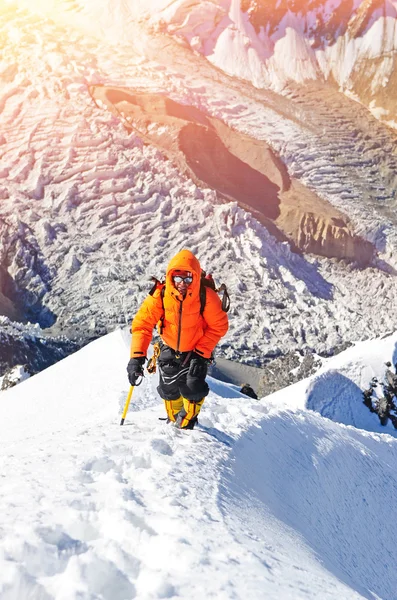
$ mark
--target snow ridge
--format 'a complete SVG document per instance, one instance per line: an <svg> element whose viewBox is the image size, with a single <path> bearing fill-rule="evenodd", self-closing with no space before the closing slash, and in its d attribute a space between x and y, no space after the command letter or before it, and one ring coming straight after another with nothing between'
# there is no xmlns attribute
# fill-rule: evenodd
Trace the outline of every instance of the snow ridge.
<svg viewBox="0 0 397 600"><path fill-rule="evenodd" d="M28 597L50 600L105 599L202 598L202 590L216 598L319 598L392 598L397 584L394 568L396 551L392 529L386 526L396 507L397 478L393 466L397 457L397 443L392 429L387 429L393 436L367 432L336 423L306 408L309 390L317 375L257 402L241 395L234 386L209 378L211 392L204 405L198 430L181 432L157 419L165 413L156 392L157 376L146 377L142 386L135 389L125 426L118 426L127 391L125 366L130 334L119 330L90 345L0 396L0 434L3 445L0 498L0 596L5 599ZM380 374L381 364L397 344L395 337L362 344L328 361L329 377L337 366L353 382L362 369ZM368 415L369 430L382 430L357 396L348 398L354 412ZM324 395L339 383L334 379L323 388ZM343 387L339 386L339 395L347 400Z"/></svg>

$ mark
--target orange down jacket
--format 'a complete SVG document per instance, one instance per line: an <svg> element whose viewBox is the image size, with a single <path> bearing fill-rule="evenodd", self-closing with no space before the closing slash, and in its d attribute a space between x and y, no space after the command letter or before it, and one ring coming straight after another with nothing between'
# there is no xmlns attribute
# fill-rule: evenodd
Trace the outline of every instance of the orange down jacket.
<svg viewBox="0 0 397 600"><path fill-rule="evenodd" d="M194 351L206 358L210 358L212 352L219 341L228 330L228 320L227 315L222 309L220 298L215 291L210 288L206 288L206 303L202 316L200 312L200 286L201 268L198 259L188 250L181 250L169 263L166 274L164 297L161 297L161 285L145 299L132 322L131 358L146 357L148 347L151 341L153 328L157 325L161 337L164 343L177 351L183 352ZM189 287L185 298L178 292L173 283L172 275L175 270L185 270L191 272L193 276L193 282Z"/></svg>

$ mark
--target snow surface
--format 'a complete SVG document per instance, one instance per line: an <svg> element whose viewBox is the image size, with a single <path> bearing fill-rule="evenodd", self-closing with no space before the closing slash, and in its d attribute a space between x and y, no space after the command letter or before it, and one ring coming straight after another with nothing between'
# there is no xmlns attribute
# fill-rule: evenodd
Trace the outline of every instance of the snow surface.
<svg viewBox="0 0 397 600"><path fill-rule="evenodd" d="M397 334L385 339L361 343L327 362L320 374L257 402L240 394L235 386L209 378L211 391L202 410L199 429L183 433L157 419L165 414L156 390L157 375L147 376L134 393L124 427L118 425L129 387L124 366L128 358L129 334L120 330L100 339L16 387L0 393L0 435L2 450L0 465L0 599L115 600L171 598L264 599L394 599L397 586L397 552L392 524L397 505L397 442L393 428L381 428L377 418L362 405L359 386L384 373L383 362L397 357Z"/></svg>

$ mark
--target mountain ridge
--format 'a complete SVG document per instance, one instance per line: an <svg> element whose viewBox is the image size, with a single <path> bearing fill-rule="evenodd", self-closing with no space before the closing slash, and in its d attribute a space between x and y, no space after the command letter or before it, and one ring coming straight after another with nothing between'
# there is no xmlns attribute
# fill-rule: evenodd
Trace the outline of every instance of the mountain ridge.
<svg viewBox="0 0 397 600"><path fill-rule="evenodd" d="M395 355L396 337L362 343L327 361L322 373L258 401L241 395L236 387L209 377L210 393L201 411L199 428L185 433L159 420L165 410L156 392L157 375L147 376L134 392L124 427L118 425L129 387L123 360L128 355L129 333L121 329L96 341L38 375L0 394L0 433L2 441L2 485L0 489L0 596L36 597L53 600L62 596L123 600L134 597L153 600L169 596L201 600L203 593L237 600L299 597L333 599L392 598L396 584L396 549L393 528L386 526L397 507L395 462L397 454L396 432L391 426L381 427L378 419L362 403L360 384L375 374L382 378L384 361ZM165 561L164 547L182 559Z"/></svg>
<svg viewBox="0 0 397 600"><path fill-rule="evenodd" d="M251 81L256 87L269 87L281 92L291 81L303 85L305 81L318 80L333 84L344 93L365 105L370 112L393 128L397 128L395 68L389 58L397 54L396 22L397 11L396 3L391 0L337 1L331 6L327 0L305 3L288 0L284 2L264 2L256 0L229 0L223 9L225 13L221 19L215 19L213 14L200 10L198 4L180 2L174 13L167 7L157 16L148 14L153 23L160 23L163 31L184 38L195 51L199 52L220 68L231 74ZM233 53L235 62L230 61L223 47L225 43Z"/></svg>
<svg viewBox="0 0 397 600"><path fill-rule="evenodd" d="M393 133L358 104L332 89L317 83L291 86L288 95L254 87L251 83L229 76L172 36L150 32L148 18L134 19L130 16L137 6L147 12L154 3L123 3L123 20L115 8L119 5L59 1L54 12L50 0L38 16L40 1L25 10L1 13L0 25L5 44L0 120L2 128L1 227L1 263L21 289L26 311L45 326L56 319L53 329L74 339L91 339L130 321L150 288L150 276L163 277L169 259L183 247L189 247L218 281L226 281L232 297L230 329L218 352L226 359L238 358L251 365L262 366L273 358L296 350L328 354L345 343L394 330L397 311L395 186L396 159ZM226 126L268 145L286 166L289 178L295 178L345 214L359 236L376 246L379 257L366 270L334 260L298 254L237 203L221 201L214 189L199 186L171 163L157 147L143 141L137 133L127 131L121 119L95 105L88 93L91 85L105 85L163 95L181 105L193 107L224 122Z"/></svg>

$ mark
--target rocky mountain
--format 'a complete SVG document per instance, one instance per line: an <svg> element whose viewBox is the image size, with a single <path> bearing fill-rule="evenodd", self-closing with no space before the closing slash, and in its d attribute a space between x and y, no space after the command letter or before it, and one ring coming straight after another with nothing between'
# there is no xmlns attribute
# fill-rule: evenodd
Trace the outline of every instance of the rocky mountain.
<svg viewBox="0 0 397 600"><path fill-rule="evenodd" d="M13 380L37 373L48 367L82 347L83 342L72 341L63 336L50 335L42 330L39 326L26 325L14 322L5 317L0 317L0 377L7 375L7 381L3 381L4 387Z"/></svg>
<svg viewBox="0 0 397 600"><path fill-rule="evenodd" d="M162 277L169 259L184 246L190 248L219 283L226 282L232 299L229 332L217 350L221 357L259 366L294 351L327 355L345 343L394 331L397 323L397 225L395 211L397 180L396 133L359 103L350 100L315 64L316 79L306 79L308 60L288 62L293 47L281 45L295 35L295 59L303 39L313 58L326 57L339 43L289 25L260 26L260 5L234 2L167 2L163 0L97 3L92 0L15 1L0 10L0 33L4 49L0 66L0 247L1 311L10 318L39 323L52 338L62 334L72 340L88 340L129 322L150 288L150 276ZM291 8L286 13L290 22L303 22L303 13ZM367 24L354 44L368 43ZM331 5L318 3L313 6L331 10ZM275 60L287 59L275 69Z"/></svg>
<svg viewBox="0 0 397 600"><path fill-rule="evenodd" d="M3 375L0 380L0 391L4 391L21 383L27 379L34 374L30 371L30 367L22 365L16 365L18 366L8 368Z"/></svg>
<svg viewBox="0 0 397 600"><path fill-rule="evenodd" d="M203 54L213 63L232 75L251 80L256 87L268 87L280 91L293 82L301 84L313 80L329 83L363 104L377 117L397 129L397 112L396 103L397 83L395 67L395 58L397 51L397 3L392 0L314 0L306 2L299 0L232 0L228 2L180 2L169 5L158 15L151 15L152 22L168 33L184 38L194 50Z"/></svg>
<svg viewBox="0 0 397 600"><path fill-rule="evenodd" d="M12 215L8 218L0 219L0 313L13 319L35 322L44 327L48 327L54 323L55 318L47 308L42 305L42 299L50 289L54 273L46 262L32 226ZM51 227L48 232L50 236Z"/></svg>

